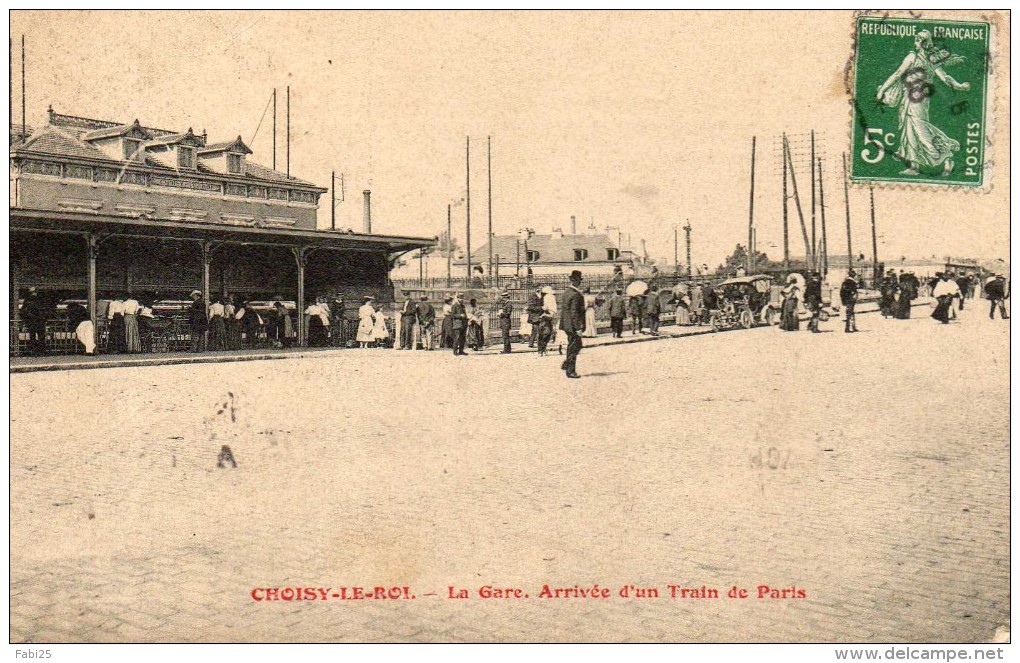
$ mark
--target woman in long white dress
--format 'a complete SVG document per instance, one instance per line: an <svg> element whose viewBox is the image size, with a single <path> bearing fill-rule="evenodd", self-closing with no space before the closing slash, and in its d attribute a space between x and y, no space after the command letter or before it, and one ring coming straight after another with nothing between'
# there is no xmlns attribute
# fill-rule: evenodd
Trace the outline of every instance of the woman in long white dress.
<svg viewBox="0 0 1020 663"><path fill-rule="evenodd" d="M596 310L597 304L595 295L591 294L590 288L586 288L584 296L585 314L585 330L581 336L593 338L597 336Z"/></svg>
<svg viewBox="0 0 1020 663"><path fill-rule="evenodd" d="M381 307L374 313L372 336L378 347L382 345L390 338L389 332L386 326L386 316Z"/></svg>
<svg viewBox="0 0 1020 663"><path fill-rule="evenodd" d="M361 348L367 348L369 344L373 341L374 318L375 310L372 304L373 297L365 296L363 305L358 310L359 324L356 339Z"/></svg>

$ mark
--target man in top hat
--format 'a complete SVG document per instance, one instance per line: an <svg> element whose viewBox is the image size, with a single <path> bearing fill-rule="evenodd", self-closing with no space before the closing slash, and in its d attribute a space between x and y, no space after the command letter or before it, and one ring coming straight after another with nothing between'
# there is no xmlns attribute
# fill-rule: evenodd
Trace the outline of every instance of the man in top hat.
<svg viewBox="0 0 1020 663"><path fill-rule="evenodd" d="M503 348L502 353L507 354L511 353L511 346L510 335L513 306L509 289L505 289L500 293L498 318L502 338Z"/></svg>
<svg viewBox="0 0 1020 663"><path fill-rule="evenodd" d="M464 349L466 341L467 324L467 315L463 300L462 293L455 294L451 303L450 315L451 321L451 329L453 337L453 354L456 356L466 356Z"/></svg>
<svg viewBox="0 0 1020 663"><path fill-rule="evenodd" d="M999 309L1001 319L1009 319L1004 303L1005 298L1008 297L1005 278L1002 274L996 274L987 280L984 287L985 296L991 303L990 311L989 315L990 319L994 319L994 315L997 307Z"/></svg>
<svg viewBox="0 0 1020 663"><path fill-rule="evenodd" d="M190 294L192 301L188 315L190 329L191 343L190 349L192 353L203 352L206 348L206 333L208 326L208 320L206 307L203 298L202 292L194 289Z"/></svg>
<svg viewBox="0 0 1020 663"><path fill-rule="evenodd" d="M584 296L579 287L583 277L579 270L573 270L570 275L570 284L564 292L561 310L560 327L567 335L568 340L566 358L562 366L568 378L577 378L581 377L576 373L576 362L578 355L582 348L581 334L585 331L585 313Z"/></svg>
<svg viewBox="0 0 1020 663"><path fill-rule="evenodd" d="M855 320L855 306L859 296L858 289L857 275L854 269L850 269L847 277L841 285L840 294L841 303L845 308L846 314L845 333L853 333L858 331Z"/></svg>

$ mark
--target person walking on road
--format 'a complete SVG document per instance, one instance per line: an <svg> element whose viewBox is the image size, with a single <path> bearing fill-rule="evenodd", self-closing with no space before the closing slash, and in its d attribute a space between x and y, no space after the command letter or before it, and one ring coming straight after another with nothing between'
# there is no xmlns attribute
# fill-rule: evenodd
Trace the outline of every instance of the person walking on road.
<svg viewBox="0 0 1020 663"><path fill-rule="evenodd" d="M858 331L855 318L855 308L859 295L855 269L850 269L847 277L843 282L840 289L840 296L841 302L845 309L846 322L845 327L845 333L854 333Z"/></svg>
<svg viewBox="0 0 1020 663"><path fill-rule="evenodd" d="M422 349L431 351L433 344L433 337L435 325L435 312L434 308L428 301L427 295L422 295L421 300L416 307L416 312L417 320L421 335Z"/></svg>
<svg viewBox="0 0 1020 663"><path fill-rule="evenodd" d="M880 311L883 318L886 318L894 316L897 304L896 299L896 295L899 288L897 278L895 271L890 269L883 277L880 286Z"/></svg>
<svg viewBox="0 0 1020 663"><path fill-rule="evenodd" d="M782 300L780 328L785 331L799 331L799 318L798 314L800 291L796 275L790 274L787 279L787 283L782 292Z"/></svg>
<svg viewBox="0 0 1020 663"><path fill-rule="evenodd" d="M811 313L811 318L808 324L808 329L814 333L820 333L819 325L821 312L823 304L822 285L821 275L816 271L812 271L805 286L804 297L805 306Z"/></svg>
<svg viewBox="0 0 1020 663"><path fill-rule="evenodd" d="M413 340L413 332L416 316L416 304L409 294L401 307L399 350L410 350L414 349Z"/></svg>
<svg viewBox="0 0 1020 663"><path fill-rule="evenodd" d="M501 333L501 338L503 346L502 353L508 354L512 353L511 346L510 334L513 309L510 290L505 289L500 293L498 321Z"/></svg>
<svg viewBox="0 0 1020 663"><path fill-rule="evenodd" d="M651 286L648 296L646 312L649 320L649 332L651 336L659 336L659 321L662 310L661 299L660 301L658 290L656 286Z"/></svg>
<svg viewBox="0 0 1020 663"><path fill-rule="evenodd" d="M636 335L643 332L644 305L641 295L636 295L631 297L629 301L628 310L632 319L632 335Z"/></svg>
<svg viewBox="0 0 1020 663"><path fill-rule="evenodd" d="M358 308L359 325L357 329L356 340L361 348L367 348L373 341L374 316L375 310L372 304L374 298L370 296L363 296L363 304Z"/></svg>
<svg viewBox="0 0 1020 663"><path fill-rule="evenodd" d="M542 288L537 288L530 296L526 307L527 321L530 327L529 348L533 348L538 341L540 332L541 325L540 325L543 309L543 295Z"/></svg>
<svg viewBox="0 0 1020 663"><path fill-rule="evenodd" d="M1008 296L1004 275L998 274L988 279L984 287L985 296L990 302L990 311L989 315L990 319L994 319L996 308L999 310L1001 319L1009 319L1005 306L1004 301Z"/></svg>
<svg viewBox="0 0 1020 663"><path fill-rule="evenodd" d="M950 277L950 273L939 273L939 281L935 286L933 290L933 295L937 302L936 309L932 312L931 317L943 324L948 324L951 318L951 309L953 300L958 292L958 287L955 282Z"/></svg>
<svg viewBox="0 0 1020 663"><path fill-rule="evenodd" d="M585 314L585 329L584 336L592 338L597 336L596 313L596 309L598 305L598 301L595 295L591 294L590 288L585 288L584 294Z"/></svg>
<svg viewBox="0 0 1020 663"><path fill-rule="evenodd" d="M614 295L610 298L609 305L609 311L612 335L616 338L622 338L623 330L623 323L627 313L626 301L624 297L622 288L617 288Z"/></svg>
<svg viewBox="0 0 1020 663"><path fill-rule="evenodd" d="M190 294L192 301L188 314L191 342L190 348L191 352L196 353L205 351L206 347L206 333L208 326L208 320L206 307L203 299L202 292L194 289Z"/></svg>
<svg viewBox="0 0 1020 663"><path fill-rule="evenodd" d="M556 316L558 307L553 289L549 286L545 286L540 291L542 298L541 303L542 307L542 311L537 324L538 328L538 334L537 343L539 356L545 356L549 343L554 337L555 333L553 322Z"/></svg>
<svg viewBox="0 0 1020 663"><path fill-rule="evenodd" d="M466 341L467 314L462 299L461 293L456 293L453 298L450 307L450 312L449 316L451 321L452 346L454 356L466 356L464 349Z"/></svg>
<svg viewBox="0 0 1020 663"><path fill-rule="evenodd" d="M576 364L577 358L582 348L582 340L581 335L585 329L584 295L579 288L583 277L579 270L573 270L570 275L570 286L564 291L560 322L560 327L568 336L566 359L561 365L568 378L577 378L581 377L576 373Z"/></svg>

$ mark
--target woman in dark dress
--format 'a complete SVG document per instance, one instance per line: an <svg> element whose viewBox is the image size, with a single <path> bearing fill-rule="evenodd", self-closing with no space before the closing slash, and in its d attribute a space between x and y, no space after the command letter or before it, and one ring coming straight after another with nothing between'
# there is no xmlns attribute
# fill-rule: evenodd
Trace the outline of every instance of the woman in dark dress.
<svg viewBox="0 0 1020 663"><path fill-rule="evenodd" d="M896 319L910 319L911 313L912 300L916 298L918 293L916 281L910 274L902 273L899 278L898 295L895 314Z"/></svg>
<svg viewBox="0 0 1020 663"><path fill-rule="evenodd" d="M790 275L787 280L787 284L782 291L783 300L781 313L780 328L785 331L795 331L799 330L799 320L798 311L800 291L795 275Z"/></svg>
<svg viewBox="0 0 1020 663"><path fill-rule="evenodd" d="M452 317L450 316L452 301L452 297L448 297L444 300L443 313L443 317L441 322L440 339L440 348L453 348L453 338Z"/></svg>

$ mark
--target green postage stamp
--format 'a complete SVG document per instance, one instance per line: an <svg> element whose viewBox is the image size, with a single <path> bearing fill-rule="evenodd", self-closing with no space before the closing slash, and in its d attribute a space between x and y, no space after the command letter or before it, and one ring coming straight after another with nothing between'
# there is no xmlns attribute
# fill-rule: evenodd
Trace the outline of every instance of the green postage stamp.
<svg viewBox="0 0 1020 663"><path fill-rule="evenodd" d="M915 18L892 18L876 15L857 18L852 131L851 180L867 182L917 183L963 187L983 187L988 178L986 163L988 121L991 24L983 22L970 22Z"/></svg>

